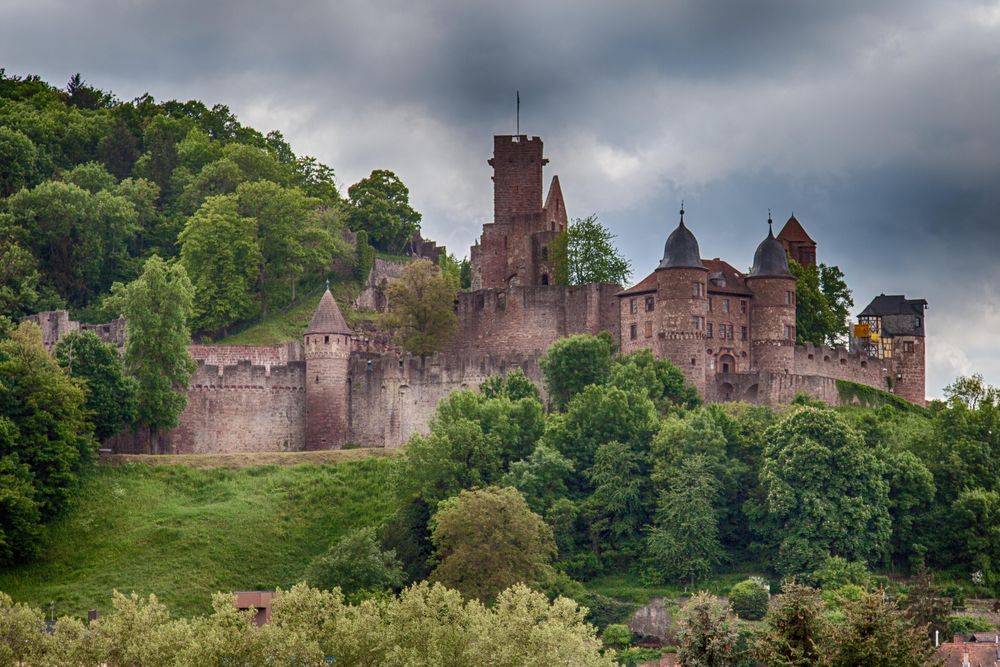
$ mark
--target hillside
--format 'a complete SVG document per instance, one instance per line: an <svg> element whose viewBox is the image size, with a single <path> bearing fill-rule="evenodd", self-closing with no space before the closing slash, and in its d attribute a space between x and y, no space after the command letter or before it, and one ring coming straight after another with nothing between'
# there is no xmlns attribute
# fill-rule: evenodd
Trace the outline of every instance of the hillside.
<svg viewBox="0 0 1000 667"><path fill-rule="evenodd" d="M383 457L335 465L266 466L241 469L193 469L182 466L150 466L131 463L115 466L100 466L86 478L74 507L49 529L42 561L0 572L0 589L18 600L47 608L54 600L56 615L85 614L90 607L107 611L112 589L157 594L176 614L187 615L208 611L211 593L221 590L270 589L296 583L309 561L350 528L378 523L394 509L391 475L392 461Z"/></svg>

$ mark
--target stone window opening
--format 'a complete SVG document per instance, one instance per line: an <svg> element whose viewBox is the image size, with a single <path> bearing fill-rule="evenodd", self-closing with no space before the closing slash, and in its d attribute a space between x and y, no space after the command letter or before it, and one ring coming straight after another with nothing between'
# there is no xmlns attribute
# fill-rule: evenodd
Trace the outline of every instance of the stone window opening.
<svg viewBox="0 0 1000 667"><path fill-rule="evenodd" d="M631 298L629 302L630 309L630 313L635 315L638 311L637 306L637 299L635 298Z"/></svg>
<svg viewBox="0 0 1000 667"><path fill-rule="evenodd" d="M655 308L655 297L651 296L645 297L645 312L653 312Z"/></svg>
<svg viewBox="0 0 1000 667"><path fill-rule="evenodd" d="M691 358L691 364L692 366L696 366L696 358Z"/></svg>
<svg viewBox="0 0 1000 667"><path fill-rule="evenodd" d="M700 282L692 282L692 296L696 298L700 298L704 296L704 284Z"/></svg>
<svg viewBox="0 0 1000 667"><path fill-rule="evenodd" d="M722 301L722 312L725 313L729 313L730 311L730 302L728 298L723 298Z"/></svg>
<svg viewBox="0 0 1000 667"><path fill-rule="evenodd" d="M712 338L713 336L713 323L709 322L707 323L706 324L706 338Z"/></svg>
<svg viewBox="0 0 1000 667"><path fill-rule="evenodd" d="M541 284L544 285L549 285L549 278L548 274L542 274L541 280Z"/></svg>
<svg viewBox="0 0 1000 667"><path fill-rule="evenodd" d="M329 344L329 337L330 336L326 335L324 337L324 344Z"/></svg>
<svg viewBox="0 0 1000 667"><path fill-rule="evenodd" d="M748 327L746 326L741 326L741 340L743 341L747 341L748 339Z"/></svg>
<svg viewBox="0 0 1000 667"><path fill-rule="evenodd" d="M637 324L633 323L630 327L630 340L636 340L637 338Z"/></svg>
<svg viewBox="0 0 1000 667"><path fill-rule="evenodd" d="M319 377L318 373L315 377L315 383L318 384L319 382Z"/></svg>
<svg viewBox="0 0 1000 667"><path fill-rule="evenodd" d="M747 310L747 301L745 300L740 300L740 310L741 314L746 314Z"/></svg>
<svg viewBox="0 0 1000 667"><path fill-rule="evenodd" d="M644 328L644 334L646 338L652 337L652 322L646 321Z"/></svg>
<svg viewBox="0 0 1000 667"><path fill-rule="evenodd" d="M714 301L713 297L709 296L708 299L708 312L713 312L714 310L713 305L714 307Z"/></svg>
<svg viewBox="0 0 1000 667"><path fill-rule="evenodd" d="M914 353L914 341L903 341L903 353Z"/></svg>
<svg viewBox="0 0 1000 667"><path fill-rule="evenodd" d="M541 253L543 261L544 260L548 260L549 258L549 251L547 246L543 246L542 249Z"/></svg>

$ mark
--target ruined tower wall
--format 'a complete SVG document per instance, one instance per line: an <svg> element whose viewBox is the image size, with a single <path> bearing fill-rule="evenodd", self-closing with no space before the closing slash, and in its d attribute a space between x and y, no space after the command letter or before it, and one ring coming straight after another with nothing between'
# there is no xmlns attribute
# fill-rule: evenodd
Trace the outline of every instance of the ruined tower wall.
<svg viewBox="0 0 1000 667"><path fill-rule="evenodd" d="M543 352L558 338L577 333L595 334L607 330L618 341L620 324L616 294L620 289L618 285L593 284L582 286L531 286L502 289L486 289L460 293L458 297L459 328L452 344L452 352L465 355L490 354L498 357L527 356Z"/></svg>

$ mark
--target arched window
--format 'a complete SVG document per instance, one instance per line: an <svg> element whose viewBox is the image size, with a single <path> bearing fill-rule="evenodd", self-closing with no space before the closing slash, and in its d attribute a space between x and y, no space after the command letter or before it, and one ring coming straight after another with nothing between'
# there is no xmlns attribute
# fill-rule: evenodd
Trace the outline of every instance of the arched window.
<svg viewBox="0 0 1000 667"><path fill-rule="evenodd" d="M542 274L541 279L541 284L544 285L549 285L549 278L548 274Z"/></svg>

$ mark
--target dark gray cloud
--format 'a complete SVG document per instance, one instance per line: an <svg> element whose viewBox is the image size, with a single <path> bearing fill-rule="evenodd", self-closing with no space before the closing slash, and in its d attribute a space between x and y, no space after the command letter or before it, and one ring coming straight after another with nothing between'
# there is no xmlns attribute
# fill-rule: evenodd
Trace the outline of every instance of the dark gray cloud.
<svg viewBox="0 0 1000 667"><path fill-rule="evenodd" d="M1000 322L1000 269L993 258L1000 242L1000 2L982 0L806 3L792 0L613 3L571 2L452 3L205 0L0 0L0 65L15 73L37 73L57 84L78 70L93 84L130 99L141 94L228 104L243 120L261 129L281 129L300 153L314 154L334 167L345 187L378 166L396 170L410 186L428 233L463 254L490 213L490 135L513 130L513 91L522 90L522 130L541 135L574 216L597 212L617 233L639 276L654 265L682 197L705 254L748 265L770 206L780 223L792 209L820 244L821 259L844 267L860 308L878 292L902 292L930 300L930 393L935 394L958 373L978 370L1000 384L1000 361L992 351Z"/></svg>

